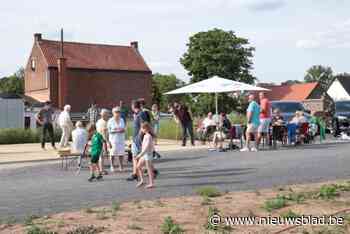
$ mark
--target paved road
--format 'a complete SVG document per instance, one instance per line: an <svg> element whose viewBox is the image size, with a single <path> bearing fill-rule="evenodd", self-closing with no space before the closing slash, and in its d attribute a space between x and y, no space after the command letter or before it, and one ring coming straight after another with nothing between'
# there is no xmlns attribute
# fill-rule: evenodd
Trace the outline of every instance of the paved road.
<svg viewBox="0 0 350 234"><path fill-rule="evenodd" d="M20 219L30 214L36 214L41 215L68 210L78 209L90 206L108 204L112 201L122 201L186 195L193 194L195 189L201 186L215 186L224 191L230 191L245 190L297 183L315 182L345 178L350 178L350 144L326 144L274 151L263 151L256 153L241 153L237 152L215 153L199 150L166 154L156 165L160 170L161 174L157 181L157 188L151 191L140 190L135 188L135 183L125 181L128 173L106 176L104 182L87 183L88 171L83 171L80 175L76 176L73 171L61 171L57 164L42 164L35 166L11 169L0 169L0 220L13 216Z"/></svg>

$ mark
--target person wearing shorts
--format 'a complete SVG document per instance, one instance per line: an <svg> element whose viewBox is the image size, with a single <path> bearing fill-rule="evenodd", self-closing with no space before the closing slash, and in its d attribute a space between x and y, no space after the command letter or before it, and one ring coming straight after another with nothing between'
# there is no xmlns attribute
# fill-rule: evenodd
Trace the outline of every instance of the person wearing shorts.
<svg viewBox="0 0 350 234"><path fill-rule="evenodd" d="M255 96L251 93L248 98L249 104L248 108L247 109L247 123L246 136L246 140L245 147L241 150L242 152L251 151L257 151L257 144L258 130L260 123L259 114L260 116L260 109L259 105L255 102ZM254 138L256 146L251 148L250 147L251 135L254 135Z"/></svg>
<svg viewBox="0 0 350 234"><path fill-rule="evenodd" d="M98 164L101 152L102 152L103 148L104 140L102 135L96 131L96 129L95 124L91 124L88 126L88 130L89 138L91 138L91 149L90 153L91 157L90 170L91 177L87 180L90 182L94 181L95 179L100 180L104 179L103 178L101 171ZM99 176L95 177L95 172ZM85 147L84 154L86 150L86 148Z"/></svg>
<svg viewBox="0 0 350 234"><path fill-rule="evenodd" d="M271 107L270 102L267 97L266 97L264 92L260 92L259 94L260 106L260 124L258 130L257 146L259 146L260 143L263 136L265 136L268 141L269 139L268 135L271 122ZM269 144L269 142L266 143Z"/></svg>
<svg viewBox="0 0 350 234"><path fill-rule="evenodd" d="M142 124L141 131L144 135L143 138L141 152L136 156L137 162L137 169L138 177L141 179L137 185L138 188L144 184L143 175L143 167L145 167L146 166L148 174L149 180L149 184L145 187L148 188L153 188L154 186L154 168L152 162L153 158L154 144L154 134L151 126L150 123L146 122Z"/></svg>

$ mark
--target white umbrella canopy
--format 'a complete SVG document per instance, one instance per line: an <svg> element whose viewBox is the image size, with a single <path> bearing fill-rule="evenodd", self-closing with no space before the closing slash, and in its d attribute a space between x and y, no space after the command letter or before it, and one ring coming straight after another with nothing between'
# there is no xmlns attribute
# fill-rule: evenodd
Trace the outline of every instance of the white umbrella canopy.
<svg viewBox="0 0 350 234"><path fill-rule="evenodd" d="M164 94L168 95L172 94L195 93L223 93L227 92L246 91L270 91L267 89L263 88L236 81L234 81L222 78L216 76L196 83L194 83L186 86L166 93Z"/></svg>
<svg viewBox="0 0 350 234"><path fill-rule="evenodd" d="M234 81L218 77L219 76L214 76L214 77L198 82L194 83L178 89L165 93L165 95L177 94L192 93L215 93L216 95L216 114L218 114L218 93L222 93L242 91L270 91L267 89L263 88L236 81Z"/></svg>

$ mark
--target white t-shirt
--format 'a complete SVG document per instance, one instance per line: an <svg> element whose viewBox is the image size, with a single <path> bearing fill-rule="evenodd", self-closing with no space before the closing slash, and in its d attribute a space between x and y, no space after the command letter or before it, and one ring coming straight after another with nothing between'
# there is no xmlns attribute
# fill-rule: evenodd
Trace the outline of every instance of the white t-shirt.
<svg viewBox="0 0 350 234"><path fill-rule="evenodd" d="M107 126L107 121L102 118L100 118L96 123L96 128L97 132L101 134L104 138L106 140L108 139L107 132L108 127Z"/></svg>
<svg viewBox="0 0 350 234"><path fill-rule="evenodd" d="M210 126L215 126L216 124L214 119L212 118L213 119L209 119L208 117L204 119L202 125L203 123L204 128L208 128Z"/></svg>
<svg viewBox="0 0 350 234"><path fill-rule="evenodd" d="M70 119L70 114L66 111L62 111L59 116L58 121L59 126L67 126L71 127L72 126L71 117Z"/></svg>
<svg viewBox="0 0 350 234"><path fill-rule="evenodd" d="M81 153L81 155L84 151L85 145L87 144L88 140L88 135L87 131L83 128L76 128L76 129L72 131L72 142L73 140L72 147L72 151L75 153Z"/></svg>

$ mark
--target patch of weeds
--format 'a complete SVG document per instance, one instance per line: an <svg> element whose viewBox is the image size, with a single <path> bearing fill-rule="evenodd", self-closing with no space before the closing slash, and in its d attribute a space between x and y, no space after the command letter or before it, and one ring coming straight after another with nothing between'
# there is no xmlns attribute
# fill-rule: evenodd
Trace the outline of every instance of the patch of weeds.
<svg viewBox="0 0 350 234"><path fill-rule="evenodd" d="M339 195L337 191L337 187L334 185L322 185L320 189L318 195L319 198L327 200L332 199Z"/></svg>
<svg viewBox="0 0 350 234"><path fill-rule="evenodd" d="M196 193L199 195L203 197L217 197L221 196L221 194L219 190L214 187L202 187L198 189L197 188Z"/></svg>
<svg viewBox="0 0 350 234"><path fill-rule="evenodd" d="M99 220L103 220L108 219L107 212L107 211L105 208L101 210L97 213L96 218Z"/></svg>
<svg viewBox="0 0 350 234"><path fill-rule="evenodd" d="M165 207L166 205L160 200L156 200L155 203L156 206L161 207Z"/></svg>
<svg viewBox="0 0 350 234"><path fill-rule="evenodd" d="M85 213L90 214L95 213L95 212L92 208L88 207L83 210Z"/></svg>
<svg viewBox="0 0 350 234"><path fill-rule="evenodd" d="M208 214L207 223L205 225L205 229L207 230L218 231L220 227L219 228L219 224L217 225L213 225L212 221L212 217L215 215L219 214L219 210L215 207L209 207L208 210Z"/></svg>
<svg viewBox="0 0 350 234"><path fill-rule="evenodd" d="M57 221L56 226L57 224L57 227L61 228L65 226L65 224L64 220L60 219L62 220Z"/></svg>
<svg viewBox="0 0 350 234"><path fill-rule="evenodd" d="M173 219L169 216L165 218L161 226L161 233L166 234L180 234L184 233L184 229L182 229L180 225L175 223Z"/></svg>
<svg viewBox="0 0 350 234"><path fill-rule="evenodd" d="M130 224L132 225L128 225L127 228L131 230L143 230L143 228L139 226L138 226L135 224Z"/></svg>
<svg viewBox="0 0 350 234"><path fill-rule="evenodd" d="M27 234L58 234L58 233L53 231L49 231L49 230L45 228L41 228L37 226L34 225L32 226L27 230Z"/></svg>
<svg viewBox="0 0 350 234"><path fill-rule="evenodd" d="M270 200L265 201L264 206L265 209L269 212L273 211L274 210L282 208L286 206L287 206L287 199L283 196L278 195L276 198L268 199Z"/></svg>
<svg viewBox="0 0 350 234"><path fill-rule="evenodd" d="M74 229L66 233L69 234L97 234L102 232L106 229L103 227L96 227L92 225L88 226L81 226Z"/></svg>
<svg viewBox="0 0 350 234"><path fill-rule="evenodd" d="M36 219L40 218L39 216L33 215L30 215L26 216L24 220L24 224L25 226L29 226L35 224L32 222Z"/></svg>
<svg viewBox="0 0 350 234"><path fill-rule="evenodd" d="M306 197L304 193L298 193L292 192L294 193L289 193L286 197L287 200L295 202L299 204L303 202L304 200L305 202Z"/></svg>
<svg viewBox="0 0 350 234"><path fill-rule="evenodd" d="M203 201L201 203L202 206L212 205L212 200L208 197L203 197Z"/></svg>
<svg viewBox="0 0 350 234"><path fill-rule="evenodd" d="M350 191L350 182L346 182L348 183L337 184L335 185L338 191L342 191L347 192L345 191Z"/></svg>
<svg viewBox="0 0 350 234"><path fill-rule="evenodd" d="M11 216L12 217L8 217L5 221L4 219L4 224L7 226L11 226L15 224L17 221L15 217Z"/></svg>
<svg viewBox="0 0 350 234"><path fill-rule="evenodd" d="M301 216L301 215L296 213L291 210L287 210L289 211L282 212L280 216L284 218L296 218Z"/></svg>
<svg viewBox="0 0 350 234"><path fill-rule="evenodd" d="M112 216L116 216L117 211L121 210L120 209L120 203L119 203L115 201L113 202L112 203L112 209L111 213L112 211Z"/></svg>

